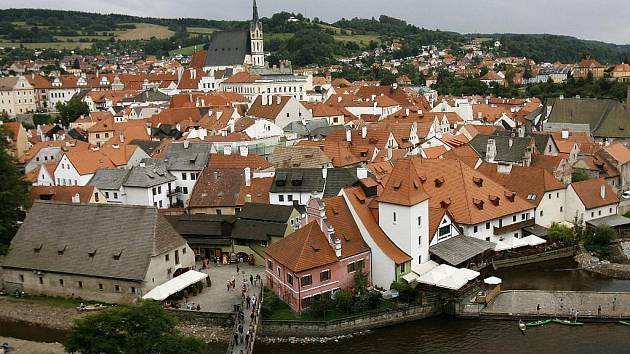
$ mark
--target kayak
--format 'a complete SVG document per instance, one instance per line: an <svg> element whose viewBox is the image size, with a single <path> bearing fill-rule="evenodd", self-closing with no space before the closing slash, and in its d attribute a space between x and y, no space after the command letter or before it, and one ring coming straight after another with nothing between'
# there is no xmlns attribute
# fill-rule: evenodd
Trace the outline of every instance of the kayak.
<svg viewBox="0 0 630 354"><path fill-rule="evenodd" d="M519 319L519 323L518 325L520 330L524 333L526 329L526 325L520 320Z"/></svg>
<svg viewBox="0 0 630 354"><path fill-rule="evenodd" d="M626 326L630 326L630 321L625 321L621 320L617 322L619 322L619 323Z"/></svg>
<svg viewBox="0 0 630 354"><path fill-rule="evenodd" d="M552 322L565 325L574 326L580 326L584 324L580 322L567 320L553 319Z"/></svg>
<svg viewBox="0 0 630 354"><path fill-rule="evenodd" d="M543 326L553 321L550 320L548 319L546 320L540 320L526 323L526 326L529 327L538 327Z"/></svg>

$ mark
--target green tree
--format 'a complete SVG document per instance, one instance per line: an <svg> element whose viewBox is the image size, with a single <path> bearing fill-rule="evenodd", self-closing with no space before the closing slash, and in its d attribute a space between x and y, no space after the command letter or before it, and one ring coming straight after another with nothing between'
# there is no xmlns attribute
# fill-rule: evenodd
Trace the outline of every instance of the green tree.
<svg viewBox="0 0 630 354"><path fill-rule="evenodd" d="M88 105L76 97L72 97L67 103L58 102L56 105L56 108L59 113L59 115L62 125L66 127L72 122L82 115L87 115L90 113Z"/></svg>
<svg viewBox="0 0 630 354"><path fill-rule="evenodd" d="M354 289L355 293L360 294L365 293L367 289L367 287L369 283L368 279L367 274L362 271L357 271L354 276Z"/></svg>
<svg viewBox="0 0 630 354"><path fill-rule="evenodd" d="M575 170L572 175L572 182L577 182L584 181L590 179L589 175L583 170Z"/></svg>
<svg viewBox="0 0 630 354"><path fill-rule="evenodd" d="M11 133L0 125L0 177L0 205L3 205L0 209L0 255L5 254L12 239L18 229L18 221L23 214L22 209L29 207L30 200L27 191L27 185L23 180L21 174L17 171L15 158L10 153L12 148L8 138Z"/></svg>
<svg viewBox="0 0 630 354"><path fill-rule="evenodd" d="M556 241L569 242L575 240L574 230L568 226L556 223L553 223L549 229L548 235L548 239L552 241Z"/></svg>
<svg viewBox="0 0 630 354"><path fill-rule="evenodd" d="M338 291L335 295L335 305L338 311L342 313L348 313L352 312L352 310L354 303L353 293L346 289L343 289Z"/></svg>
<svg viewBox="0 0 630 354"><path fill-rule="evenodd" d="M131 354L152 353L173 354L177 353L200 354L205 352L205 343L199 338L182 336L175 327L177 320L158 303L151 301L144 301L134 305L118 306L77 320L65 344L66 352L80 352L84 354L98 354L102 353L119 354Z"/></svg>

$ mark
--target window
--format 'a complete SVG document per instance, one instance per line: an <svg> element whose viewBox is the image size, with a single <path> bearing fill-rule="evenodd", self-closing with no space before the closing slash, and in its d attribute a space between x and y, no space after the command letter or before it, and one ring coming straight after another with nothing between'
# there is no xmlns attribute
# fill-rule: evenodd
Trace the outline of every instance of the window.
<svg viewBox="0 0 630 354"><path fill-rule="evenodd" d="M64 286L64 282L63 279L59 279L59 284L62 288Z"/></svg>
<svg viewBox="0 0 630 354"><path fill-rule="evenodd" d="M222 210L220 209L216 209L216 215L222 215Z"/></svg>
<svg viewBox="0 0 630 354"><path fill-rule="evenodd" d="M307 286L312 284L312 279L311 275L306 275L308 276L303 276L301 279L301 286Z"/></svg>
<svg viewBox="0 0 630 354"><path fill-rule="evenodd" d="M393 212L393 222L395 223L397 220L397 216L396 212Z"/></svg>
<svg viewBox="0 0 630 354"><path fill-rule="evenodd" d="M101 292L104 288L103 284L101 283L99 283L98 286L99 290L101 290Z"/></svg>
<svg viewBox="0 0 630 354"><path fill-rule="evenodd" d="M196 180L196 173L191 173L190 175L190 179L192 180Z"/></svg>
<svg viewBox="0 0 630 354"><path fill-rule="evenodd" d="M284 202L284 195L280 194L278 197L278 199L280 202Z"/></svg>
<svg viewBox="0 0 630 354"><path fill-rule="evenodd" d="M602 215L602 211L600 209L598 212L599 217L600 216Z"/></svg>
<svg viewBox="0 0 630 354"><path fill-rule="evenodd" d="M552 194L550 192L548 195L548 199L551 199L552 198Z"/></svg>
<svg viewBox="0 0 630 354"><path fill-rule="evenodd" d="M478 231L478 226L474 226L473 229L473 233L477 233Z"/></svg>
<svg viewBox="0 0 630 354"><path fill-rule="evenodd" d="M563 212L563 206L560 206L560 212Z"/></svg>
<svg viewBox="0 0 630 354"><path fill-rule="evenodd" d="M78 281L78 286L79 288L83 288L83 282L82 281Z"/></svg>
<svg viewBox="0 0 630 354"><path fill-rule="evenodd" d="M330 280L330 270L327 270L320 272L320 281L322 282Z"/></svg>
<svg viewBox="0 0 630 354"><path fill-rule="evenodd" d="M187 174L186 173L182 173L182 180L187 180Z"/></svg>
<svg viewBox="0 0 630 354"><path fill-rule="evenodd" d="M541 210L539 214L541 218L543 215L543 210Z"/></svg>
<svg viewBox="0 0 630 354"><path fill-rule="evenodd" d="M405 264L400 264L400 273L404 273L405 271Z"/></svg>
<svg viewBox="0 0 630 354"><path fill-rule="evenodd" d="M39 277L39 283L40 285L43 284L43 277Z"/></svg>
<svg viewBox="0 0 630 354"><path fill-rule="evenodd" d="M186 248L182 248L182 254L186 254Z"/></svg>
<svg viewBox="0 0 630 354"><path fill-rule="evenodd" d="M112 193L114 194L114 199L117 199L118 197L118 196L117 192Z"/></svg>
<svg viewBox="0 0 630 354"><path fill-rule="evenodd" d="M611 207L609 210L609 213L613 213L613 209Z"/></svg>
<svg viewBox="0 0 630 354"><path fill-rule="evenodd" d="M292 200L293 202L293 195L288 195L287 197L287 201L291 202Z"/></svg>
<svg viewBox="0 0 630 354"><path fill-rule="evenodd" d="M445 225L447 226L440 227L438 231L439 232L438 236L439 234L438 238L442 238L450 236L451 232L451 228L450 225Z"/></svg>
<svg viewBox="0 0 630 354"><path fill-rule="evenodd" d="M419 236L418 239L418 245L422 245L422 236Z"/></svg>
<svg viewBox="0 0 630 354"><path fill-rule="evenodd" d="M513 222L516 222L517 218L517 216L515 215L513 215Z"/></svg>
<svg viewBox="0 0 630 354"><path fill-rule="evenodd" d="M158 186L157 188L158 194L161 194L162 193L161 186Z"/></svg>
<svg viewBox="0 0 630 354"><path fill-rule="evenodd" d="M419 227L422 223L422 217L420 216L418 216L418 225Z"/></svg>
<svg viewBox="0 0 630 354"><path fill-rule="evenodd" d="M293 276L291 274L287 274L287 282L289 285L293 285Z"/></svg>
<svg viewBox="0 0 630 354"><path fill-rule="evenodd" d="M364 268L365 261L364 260L360 260L356 262L356 268L359 270L363 270Z"/></svg>
<svg viewBox="0 0 630 354"><path fill-rule="evenodd" d="M268 269L273 269L273 265L271 261L269 259L267 262Z"/></svg>
<svg viewBox="0 0 630 354"><path fill-rule="evenodd" d="M20 274L19 276L20 282L24 282L24 275Z"/></svg>
<svg viewBox="0 0 630 354"><path fill-rule="evenodd" d="M594 212L591 212L591 217L594 217Z"/></svg>
<svg viewBox="0 0 630 354"><path fill-rule="evenodd" d="M168 262L170 258L168 253L167 255L166 253L165 257L165 261Z"/></svg>
<svg viewBox="0 0 630 354"><path fill-rule="evenodd" d="M488 221L486 224L486 230L489 230L490 228L490 224Z"/></svg>
<svg viewBox="0 0 630 354"><path fill-rule="evenodd" d="M347 272L350 273L354 272L355 270L355 263L353 262L354 263L349 263L347 266Z"/></svg>
<svg viewBox="0 0 630 354"><path fill-rule="evenodd" d="M130 292L134 294L136 293L136 288L134 287L130 287Z"/></svg>
<svg viewBox="0 0 630 354"><path fill-rule="evenodd" d="M556 198L559 198L559 192L556 193Z"/></svg>
<svg viewBox="0 0 630 354"><path fill-rule="evenodd" d="M115 291L116 292L120 292L120 286L118 285L114 285Z"/></svg>
<svg viewBox="0 0 630 354"><path fill-rule="evenodd" d="M524 220L526 219L526 214L522 214L521 219Z"/></svg>
<svg viewBox="0 0 630 354"><path fill-rule="evenodd" d="M154 188L152 188L152 193L154 197L157 193L157 190L154 186Z"/></svg>
<svg viewBox="0 0 630 354"><path fill-rule="evenodd" d="M183 187L183 194L188 194L188 187Z"/></svg>

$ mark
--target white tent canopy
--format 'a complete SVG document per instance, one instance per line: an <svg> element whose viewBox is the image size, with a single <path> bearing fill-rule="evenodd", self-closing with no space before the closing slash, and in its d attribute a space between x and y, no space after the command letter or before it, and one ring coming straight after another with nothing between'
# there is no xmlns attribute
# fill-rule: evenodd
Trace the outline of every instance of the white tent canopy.
<svg viewBox="0 0 630 354"><path fill-rule="evenodd" d="M492 276L485 279L484 278L484 283L490 285L497 285L502 283L502 279L499 278L494 276Z"/></svg>
<svg viewBox="0 0 630 354"><path fill-rule="evenodd" d="M208 277L208 275L194 270L190 270L154 288L142 297L145 299L151 299L159 301L163 301L171 295L180 291L191 285L196 283Z"/></svg>
<svg viewBox="0 0 630 354"><path fill-rule="evenodd" d="M409 283L415 282L418 277L418 274L413 271L410 272L402 276L403 279Z"/></svg>
<svg viewBox="0 0 630 354"><path fill-rule="evenodd" d="M502 241L498 241L496 246L494 247L495 251L500 251L518 248L521 247L528 246L528 244L524 239L520 239L515 237L508 237L508 238Z"/></svg>
<svg viewBox="0 0 630 354"><path fill-rule="evenodd" d="M432 285L453 290L458 290L468 283L469 281L474 279L479 276L480 273L469 269L463 268L459 269L446 264L441 264L417 278L417 282L425 284Z"/></svg>
<svg viewBox="0 0 630 354"><path fill-rule="evenodd" d="M530 246L537 246L546 243L546 240L534 235L531 235L521 239L525 242Z"/></svg>

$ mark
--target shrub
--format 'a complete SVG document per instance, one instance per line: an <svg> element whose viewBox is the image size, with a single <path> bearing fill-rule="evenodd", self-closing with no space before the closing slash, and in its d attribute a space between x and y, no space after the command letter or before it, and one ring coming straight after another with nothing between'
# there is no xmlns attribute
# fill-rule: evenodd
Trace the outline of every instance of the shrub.
<svg viewBox="0 0 630 354"><path fill-rule="evenodd" d="M354 302L353 295L348 289L343 289L338 291L335 295L335 306L339 312L346 313L350 313L352 310Z"/></svg>
<svg viewBox="0 0 630 354"><path fill-rule="evenodd" d="M399 282L392 282L390 289L398 290L400 299L409 303L413 303L418 297L418 292L407 283L403 281Z"/></svg>
<svg viewBox="0 0 630 354"><path fill-rule="evenodd" d="M574 230L568 226L556 223L553 223L549 229L548 238L551 241L560 241L564 242L573 241L575 238Z"/></svg>

